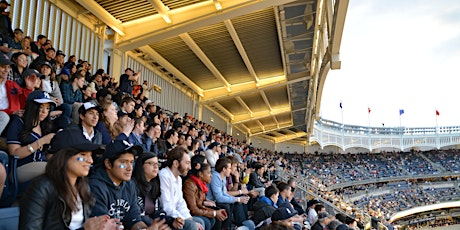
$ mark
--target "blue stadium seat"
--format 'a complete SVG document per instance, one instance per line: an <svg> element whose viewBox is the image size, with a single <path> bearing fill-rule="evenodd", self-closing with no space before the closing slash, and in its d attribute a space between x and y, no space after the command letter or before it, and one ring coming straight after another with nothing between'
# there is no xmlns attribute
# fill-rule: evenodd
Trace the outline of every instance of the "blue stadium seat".
<svg viewBox="0 0 460 230"><path fill-rule="evenodd" d="M17 166L17 162L18 158L17 157L9 156L6 152L2 151L0 151L0 161L4 166L7 173L7 179L5 183L3 193L1 197L0 198L0 207L9 207L15 202L17 194L18 189L17 170L16 171Z"/></svg>
<svg viewBox="0 0 460 230"><path fill-rule="evenodd" d="M19 216L20 210L19 212L19 207L10 207L8 208L0 208L0 230L7 230L18 229Z"/></svg>

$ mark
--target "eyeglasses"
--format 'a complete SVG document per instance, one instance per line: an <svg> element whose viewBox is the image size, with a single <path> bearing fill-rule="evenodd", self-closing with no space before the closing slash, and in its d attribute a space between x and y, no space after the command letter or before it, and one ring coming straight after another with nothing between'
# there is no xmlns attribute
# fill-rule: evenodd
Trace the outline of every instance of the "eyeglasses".
<svg viewBox="0 0 460 230"><path fill-rule="evenodd" d="M149 166L158 167L159 167L159 164L155 162L144 162L144 164L148 164Z"/></svg>

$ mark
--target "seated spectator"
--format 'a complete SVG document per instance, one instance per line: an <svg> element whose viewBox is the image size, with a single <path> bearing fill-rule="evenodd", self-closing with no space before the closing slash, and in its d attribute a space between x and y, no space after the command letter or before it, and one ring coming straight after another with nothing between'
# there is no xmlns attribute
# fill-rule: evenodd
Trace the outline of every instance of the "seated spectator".
<svg viewBox="0 0 460 230"><path fill-rule="evenodd" d="M289 207L281 207L276 209L273 213L271 219L272 223L276 223L282 225L287 226L291 228L294 228L293 220L295 216L297 213L294 209L288 206Z"/></svg>
<svg viewBox="0 0 460 230"><path fill-rule="evenodd" d="M28 67L27 56L24 52L19 52L12 55L12 59L14 63L11 66L11 70L12 70L9 76L8 75L8 80L11 80L16 82L20 86L24 85L24 79L22 75L22 74L27 68Z"/></svg>
<svg viewBox="0 0 460 230"><path fill-rule="evenodd" d="M56 50L55 60L55 64L53 69L52 69L54 74L57 76L59 76L61 73L64 67L64 59L66 55L60 50L58 50L57 52Z"/></svg>
<svg viewBox="0 0 460 230"><path fill-rule="evenodd" d="M284 203L290 203L290 199L292 198L291 188L287 183L283 182L280 182L276 185L279 191L279 197L277 201L277 205L280 206Z"/></svg>
<svg viewBox="0 0 460 230"><path fill-rule="evenodd" d="M96 93L96 97L95 101L94 101L96 105L101 105L106 102L112 102L112 95L107 88L103 88Z"/></svg>
<svg viewBox="0 0 460 230"><path fill-rule="evenodd" d="M101 107L97 106L91 102L87 102L82 104L78 111L79 111L79 116L80 120L79 125L85 138L95 144L99 144L102 145L102 134L97 130L95 128L99 121L99 116L102 111Z"/></svg>
<svg viewBox="0 0 460 230"><path fill-rule="evenodd" d="M135 119L134 120L134 128L130 134L129 135L128 140L131 144L138 145L142 146L143 150L146 151L150 151L150 150L152 143L152 139L146 135L144 135L145 128L143 119L137 118Z"/></svg>
<svg viewBox="0 0 460 230"><path fill-rule="evenodd" d="M15 82L7 79L10 65L12 63L4 55L0 55L0 135L6 127L10 120L10 115L15 114L21 116L24 111L23 109L25 105L25 96L21 87Z"/></svg>
<svg viewBox="0 0 460 230"><path fill-rule="evenodd" d="M294 197L296 190L295 192L296 187L296 183L294 178L290 178L287 183L289 184L291 188L291 192L293 197L291 200L291 203L298 213L300 215L305 214L305 210L303 208L297 201Z"/></svg>
<svg viewBox="0 0 460 230"><path fill-rule="evenodd" d="M41 89L41 80L42 74L37 71L38 70L32 69L27 69L23 71L22 77L24 80L22 87L23 87L23 92L26 97L33 91L37 89Z"/></svg>
<svg viewBox="0 0 460 230"><path fill-rule="evenodd" d="M209 165L205 163L197 167L192 167L192 172L189 178L185 182L183 188L184 197L186 201L192 215L203 220L205 224L205 229L210 230L214 225L216 220L222 222L227 218L227 214L225 209L214 210L214 209L205 206L205 197L208 190L206 183L211 183L211 169Z"/></svg>
<svg viewBox="0 0 460 230"><path fill-rule="evenodd" d="M172 227L172 224L174 220L172 217L166 216L166 214L163 210L160 198L160 180L158 176L159 168L158 157L154 153L150 152L144 152L137 158L133 174L133 178L136 183L137 187L137 196L138 204L141 210L142 215L141 216L142 220L148 225L152 223L154 219L159 218L164 218L167 224Z"/></svg>
<svg viewBox="0 0 460 230"><path fill-rule="evenodd" d="M37 41L30 44L31 46L31 50L36 54L40 54L43 49L43 47L46 43L47 41L47 37L45 35L41 35L41 34L37 36ZM42 51L43 53L45 52L43 51Z"/></svg>
<svg viewBox="0 0 460 230"><path fill-rule="evenodd" d="M205 225L202 219L192 217L183 196L182 179L180 176L186 176L188 172L191 168L190 163L190 159L185 148L178 147L168 152L167 167L164 168L159 172L161 193L161 201L164 205L164 209L167 215L174 218L173 227L177 229L194 229L203 230Z"/></svg>
<svg viewBox="0 0 460 230"><path fill-rule="evenodd" d="M216 142L214 142L210 144L208 148L205 152L205 156L206 156L208 162L212 168L215 168L216 162L219 158L220 147L220 143Z"/></svg>
<svg viewBox="0 0 460 230"><path fill-rule="evenodd" d="M22 41L24 37L23 32L20 28L16 28L13 32L14 37L8 39L8 46L10 49L10 51L11 53L22 52Z"/></svg>
<svg viewBox="0 0 460 230"><path fill-rule="evenodd" d="M108 215L102 215L97 217L89 218L93 198L90 192L88 183L86 177L89 173L90 167L93 162L91 155L91 151L95 150L101 146L93 144L84 138L76 127L72 127L58 132L52 140L51 144L56 151L46 166L46 171L44 175L36 180L29 186L20 203L20 214L19 229L78 229L82 228L87 229L102 229L106 227L116 228L117 219L108 220Z"/></svg>
<svg viewBox="0 0 460 230"><path fill-rule="evenodd" d="M58 76L57 79L61 87L62 88L61 84L62 85L64 83L69 83L70 79L76 74L77 70L75 63L69 63L68 65L64 65L64 67L61 72Z"/></svg>
<svg viewBox="0 0 460 230"><path fill-rule="evenodd" d="M266 188L265 196L260 196L259 198L253 205L254 215L253 213L252 219L257 227L261 226L265 223L270 223L270 217L271 219L273 213L278 207L276 203L278 199L279 191L276 186L273 185Z"/></svg>
<svg viewBox="0 0 460 230"><path fill-rule="evenodd" d="M72 110L72 106L68 104L63 103L63 99L58 82L56 81L54 72L52 74L51 66L48 62L44 62L39 68L39 72L43 75L39 78L41 78L41 89L44 91L49 93L51 97L55 102L56 106L56 108L51 108L54 110L58 110L62 111L62 115L70 119L71 117Z"/></svg>
<svg viewBox="0 0 460 230"><path fill-rule="evenodd" d="M308 214L307 218L310 225L313 225L317 220L317 213L315 209L316 206L319 205L323 205L317 200L312 200L308 202L310 203L310 205L308 210Z"/></svg>
<svg viewBox="0 0 460 230"><path fill-rule="evenodd" d="M176 145L178 140L178 132L176 130L172 129L171 129L167 131L165 135L165 141L166 147L168 150L168 152L173 149Z"/></svg>
<svg viewBox="0 0 460 230"><path fill-rule="evenodd" d="M81 89L83 102L86 102L93 101L92 95L92 91L90 87L88 85L84 85Z"/></svg>
<svg viewBox="0 0 460 230"><path fill-rule="evenodd" d="M122 98L121 103L120 111L124 112L130 115L133 113L135 105L136 105L135 101L132 97L128 96L126 96Z"/></svg>
<svg viewBox="0 0 460 230"><path fill-rule="evenodd" d="M102 109L102 113L100 114L100 118L95 128L97 130L102 133L102 144L106 145L110 143L112 139L115 139L118 134L115 128L115 124L118 120L117 112L112 102L106 102L101 105Z"/></svg>
<svg viewBox="0 0 460 230"><path fill-rule="evenodd" d="M29 36L25 36L22 41L22 52L26 54L27 56L27 61L28 65L32 62L33 58L33 53L31 49L31 44L32 40Z"/></svg>
<svg viewBox="0 0 460 230"><path fill-rule="evenodd" d="M311 226L311 230L324 230L331 221L335 219L335 217L331 215L329 215L326 211L318 213L318 221L317 221Z"/></svg>
<svg viewBox="0 0 460 230"><path fill-rule="evenodd" d="M115 124L115 127L118 134L116 138L114 139L122 140L126 140L128 141L130 135L134 127L134 119L131 118L130 114L126 113L122 111L118 111L117 116L118 116L118 120Z"/></svg>
<svg viewBox="0 0 460 230"><path fill-rule="evenodd" d="M164 141L160 138L161 134L161 129L159 124L155 123L151 123L146 129L144 136L145 139L150 138L152 143L150 147L150 151L155 153L158 157L160 155L162 156L166 153ZM163 149L162 150L162 151L159 150Z"/></svg>
<svg viewBox="0 0 460 230"><path fill-rule="evenodd" d="M50 47L46 49L46 51L45 55L41 55L30 64L30 68L39 70L38 69L43 63L48 62L52 67L53 69L55 62L54 60L55 56L55 49L51 47Z"/></svg>
<svg viewBox="0 0 460 230"><path fill-rule="evenodd" d="M95 96L95 95L99 90L103 88L102 85L102 78L103 70L104 69L99 69L93 77L93 81L92 81L88 84L90 88L93 95ZM102 72L100 71L102 70Z"/></svg>
<svg viewBox="0 0 460 230"><path fill-rule="evenodd" d="M212 171L212 175L211 182L209 186L210 188L207 194L207 199L215 202L217 207L225 209L228 215L228 219L225 220L222 224L222 228L226 229L230 227L233 216L235 205L243 204L247 204L249 200L249 196L245 196L237 197L232 196L227 193L226 182L226 177L230 176L231 170L231 163L230 159L226 158L221 158L217 160L215 170ZM235 220L237 226L242 225L245 220ZM247 217L247 212L246 214L242 214Z"/></svg>
<svg viewBox="0 0 460 230"><path fill-rule="evenodd" d="M55 103L46 92L38 90L29 94L26 105L23 117L13 116L10 122L7 135L8 151L10 155L17 156L19 157L17 170L18 176L18 180L20 183L31 180L31 179L44 173L46 165L46 159L44 146L49 144L54 135L51 131L52 129L52 125L50 117L50 106Z"/></svg>
<svg viewBox="0 0 460 230"><path fill-rule="evenodd" d="M95 200L95 203L91 212L91 216L109 215L109 217L119 219L125 229L135 230L140 229L157 229L159 224L162 229L165 221L155 220L149 228L142 220L141 210L138 204L136 189L136 184L131 179L135 156L143 153L141 146L134 146L125 141L120 140L116 140L107 145L103 158L103 163L97 167L94 173L90 177L90 183L91 192Z"/></svg>
<svg viewBox="0 0 460 230"><path fill-rule="evenodd" d="M262 180L263 174L265 169L263 165L261 163L257 162L258 163L254 163L253 167L255 170L255 172L251 172L248 184L248 188L252 188L258 192L261 194L259 195L263 195L266 186L270 186L271 184L271 182L264 183Z"/></svg>
<svg viewBox="0 0 460 230"><path fill-rule="evenodd" d="M81 89L84 85L85 81L83 75L74 75L71 82L70 83L62 82L60 86L63 99L64 103L69 105L72 106L72 115L71 117L73 122L76 124L78 123L78 109L81 105L83 101L83 97L82 94Z"/></svg>

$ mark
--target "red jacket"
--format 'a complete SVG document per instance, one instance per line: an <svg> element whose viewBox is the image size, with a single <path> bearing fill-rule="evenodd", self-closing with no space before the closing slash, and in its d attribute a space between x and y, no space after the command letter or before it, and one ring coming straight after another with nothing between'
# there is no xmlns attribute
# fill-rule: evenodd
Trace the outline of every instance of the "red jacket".
<svg viewBox="0 0 460 230"><path fill-rule="evenodd" d="M6 88L7 96L9 104L9 108L4 110L3 111L10 115L14 112L25 108L26 97L25 96L23 90L15 81L7 80L6 81L5 86Z"/></svg>

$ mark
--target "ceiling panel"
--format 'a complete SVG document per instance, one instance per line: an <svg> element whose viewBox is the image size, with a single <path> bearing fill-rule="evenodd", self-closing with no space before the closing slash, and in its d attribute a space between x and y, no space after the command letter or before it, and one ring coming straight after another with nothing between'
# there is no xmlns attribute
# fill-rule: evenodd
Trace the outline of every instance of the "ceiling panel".
<svg viewBox="0 0 460 230"><path fill-rule="evenodd" d="M174 66L181 72L186 75L189 79L193 81L200 87L204 89L210 89L223 86L222 82L215 78L215 77L180 37L174 37L155 43L154 43L149 46L156 51L167 60L171 63L174 63Z"/></svg>
<svg viewBox="0 0 460 230"><path fill-rule="evenodd" d="M241 97L245 103L250 108L252 112L267 111L269 111L269 109L263 99L260 93L256 92L257 93L252 93L247 95L241 96Z"/></svg>
<svg viewBox="0 0 460 230"><path fill-rule="evenodd" d="M223 107L233 114L236 115L248 114L249 112L234 98L229 98L219 102Z"/></svg>
<svg viewBox="0 0 460 230"><path fill-rule="evenodd" d="M272 108L283 107L289 105L289 100L286 86L278 86L280 87L276 87L269 89L265 90L265 93L268 100Z"/></svg>
<svg viewBox="0 0 460 230"><path fill-rule="evenodd" d="M262 79L283 75L284 73L278 39L275 16L273 9L269 8L268 9L262 10L236 18L231 20L245 49L253 67L258 77Z"/></svg>
<svg viewBox="0 0 460 230"><path fill-rule="evenodd" d="M239 53L224 23L219 23L189 32L189 34L216 67L219 71L230 84L237 84L255 80L250 74Z"/></svg>
<svg viewBox="0 0 460 230"><path fill-rule="evenodd" d="M150 3L146 0L95 0L100 5L114 17L122 22L126 22L132 20L141 18L158 13Z"/></svg>

